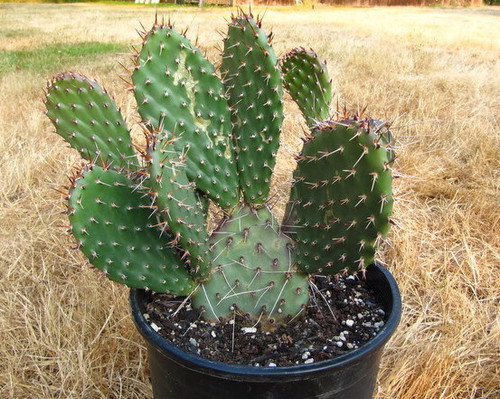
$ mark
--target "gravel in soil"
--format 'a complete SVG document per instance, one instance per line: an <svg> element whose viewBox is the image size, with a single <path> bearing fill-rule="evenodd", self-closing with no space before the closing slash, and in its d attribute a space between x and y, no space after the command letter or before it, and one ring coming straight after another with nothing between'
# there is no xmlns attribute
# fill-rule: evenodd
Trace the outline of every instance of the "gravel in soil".
<svg viewBox="0 0 500 399"><path fill-rule="evenodd" d="M235 318L218 323L212 323L202 320L198 310L191 308L189 302L163 294L153 294L145 315L151 326L160 334L184 350L211 360L228 363L268 367L282 367L317 362L337 357L357 348L371 340L384 325L386 318L381 305L376 302L375 296L363 280L353 276L333 278L316 276L311 285L311 299L305 316L296 318L287 323L275 327L273 331L266 331L261 324L235 312Z"/></svg>

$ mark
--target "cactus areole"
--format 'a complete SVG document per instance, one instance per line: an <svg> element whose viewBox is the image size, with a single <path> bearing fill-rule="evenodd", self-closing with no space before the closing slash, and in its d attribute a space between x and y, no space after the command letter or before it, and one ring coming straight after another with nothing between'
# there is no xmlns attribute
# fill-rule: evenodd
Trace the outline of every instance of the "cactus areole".
<svg viewBox="0 0 500 399"><path fill-rule="evenodd" d="M263 31L260 20L240 12L230 19L220 67L216 68L192 42L170 24L155 23L151 30L142 34L143 44L135 56L131 74L132 88L145 137L145 145L140 147L132 141L129 128L114 101L96 81L71 71L57 75L48 83L45 99L47 114L57 131L87 162L70 180L67 211L73 236L90 263L112 280L136 289L187 297L207 322L229 320L237 312L244 315L254 324L276 325L300 318L310 301L310 280L316 274L331 276L362 271L375 262L375 254L388 230L393 201L391 165L394 159L391 134L383 123L358 115L331 119L332 85L324 63L312 52L298 47L280 60L271 46L272 36ZM284 87L297 103L310 130L298 155L285 216L281 222L274 217L269 201L271 180L282 129ZM209 209L223 216L211 231L208 226L214 224Z"/></svg>

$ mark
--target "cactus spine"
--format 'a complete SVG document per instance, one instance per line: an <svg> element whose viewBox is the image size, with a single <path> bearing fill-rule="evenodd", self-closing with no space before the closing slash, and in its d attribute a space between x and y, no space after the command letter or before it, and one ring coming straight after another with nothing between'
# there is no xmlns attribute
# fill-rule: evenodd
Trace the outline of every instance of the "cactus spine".
<svg viewBox="0 0 500 399"><path fill-rule="evenodd" d="M109 278L132 287L191 296L193 305L203 311L203 318L216 321L238 312L265 323L283 322L301 313L308 302L308 279L314 273L335 274L343 270L354 272L373 262L376 249L388 229L392 203L391 185L392 137L386 127L378 121L356 117L339 121L328 120L331 97L331 83L324 65L311 50L295 49L283 60L283 73L271 45L271 38L251 15L239 14L231 19L224 45L219 79L215 68L188 39L169 25L156 25L146 34L132 73L133 87L147 142L137 159L128 130L117 108L104 90L95 82L81 75L67 73L56 76L49 84L46 95L47 114L57 130L89 162L71 182L68 210L73 234L90 263L105 272ZM298 104L311 128L297 162L293 185L283 225L277 222L267 204L283 118L283 84ZM208 209L219 206L225 215L212 232L208 232Z"/></svg>

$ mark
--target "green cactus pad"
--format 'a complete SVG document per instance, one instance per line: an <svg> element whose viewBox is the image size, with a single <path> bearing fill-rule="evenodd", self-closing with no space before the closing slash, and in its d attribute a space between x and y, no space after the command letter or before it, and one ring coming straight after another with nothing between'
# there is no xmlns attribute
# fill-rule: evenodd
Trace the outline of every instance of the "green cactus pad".
<svg viewBox="0 0 500 399"><path fill-rule="evenodd" d="M86 169L75 180L70 192L68 212L73 234L79 243L80 248L87 257L92 265L105 272L108 278L133 288L144 288L159 292L168 292L175 295L189 294L193 287L193 282L178 255L168 246L166 237L162 237L155 218L152 218L147 196L137 190L130 180L124 175L113 170L108 170L95 166Z"/></svg>
<svg viewBox="0 0 500 399"><path fill-rule="evenodd" d="M248 314L255 320L271 322L295 316L303 310L308 300L308 281L306 276L293 270L291 257L292 243L290 239L280 233L278 224L266 207L257 211L247 207L241 207L215 231L210 240L211 246L213 270L211 279L200 286L193 297L193 306L204 309L203 317L208 320L229 319L237 312Z"/></svg>
<svg viewBox="0 0 500 399"><path fill-rule="evenodd" d="M376 249L387 232L393 203L392 192L392 173L389 166L393 160L393 153L387 144L389 132L385 129L376 129L371 120L349 121L340 122L329 122L319 126L313 132L313 137L305 144L294 175L295 182L292 188L284 230L296 239L296 250L294 254L297 267L307 273L323 273L333 275L345 269L351 272L364 268L373 263Z"/></svg>
<svg viewBox="0 0 500 399"><path fill-rule="evenodd" d="M316 53L312 51L308 51L303 48L296 48L286 55L282 63L283 76L285 88L299 107L304 116L309 127L312 127L329 118L331 101L332 101L332 82L328 74L326 63L320 61Z"/></svg>
<svg viewBox="0 0 500 399"><path fill-rule="evenodd" d="M279 137L283 120L282 101L283 92L281 75L277 58L270 44L270 39L252 17L242 15L232 19L225 41L221 72L228 94L228 102L232 110L233 134L237 155L238 171L240 175L240 186L246 202L253 204L263 204L268 199L271 176L275 163L275 158L279 145Z"/></svg>
<svg viewBox="0 0 500 399"><path fill-rule="evenodd" d="M143 120L150 130L161 133L169 139L175 138L176 151L187 154L187 167L186 172L190 180L195 182L196 186L222 207L227 208L235 206L238 201L238 180L230 136L231 122L224 86L214 72L214 67L188 39L171 27L156 25L145 37L142 49L137 57L135 70L132 75L135 96L138 104L138 110Z"/></svg>
<svg viewBox="0 0 500 399"><path fill-rule="evenodd" d="M102 165L106 165L116 169L124 168L135 169L139 165L132 145L129 131L122 116L111 98L96 82L84 76L73 73L64 73L57 76L48 84L45 102L48 116L54 125L57 133L61 136L74 148L78 150L83 158Z"/></svg>
<svg viewBox="0 0 500 399"><path fill-rule="evenodd" d="M150 176L149 185L156 204L162 219L167 225L174 238L172 245L181 247L187 259L190 263L193 274L198 280L206 280L210 274L210 265L207 259L208 243L208 234L206 228L206 217L204 211L204 205L199 200L193 184L188 180L185 171L185 159L179 156L172 141L165 138L157 138L150 146L148 153L149 163L148 168Z"/></svg>

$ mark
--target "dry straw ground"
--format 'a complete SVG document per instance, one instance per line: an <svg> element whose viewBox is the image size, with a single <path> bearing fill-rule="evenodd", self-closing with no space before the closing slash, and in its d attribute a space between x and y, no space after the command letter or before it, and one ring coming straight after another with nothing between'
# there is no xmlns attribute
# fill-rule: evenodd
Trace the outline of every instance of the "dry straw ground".
<svg viewBox="0 0 500 399"><path fill-rule="evenodd" d="M337 87L338 101L352 109L367 105L370 115L393 121L399 146L398 171L403 177L397 181L396 227L392 231L383 257L400 282L405 308L400 328L388 346L379 378L377 399L500 398L500 321L499 317L500 211L500 8L465 9L378 8L368 9L329 8L270 10L265 15L265 27L275 30L275 46L280 55L295 45L315 48L327 61ZM46 80L60 70L77 70L99 79L112 93L132 124L136 121L132 99L117 76L124 73L116 61L128 62L125 55L93 53L86 57L67 55L56 47L85 42L118 43L124 47L138 38L133 29L153 23L153 8L94 5L0 5L0 149L0 398L150 398L144 346L127 313L127 290L104 281L99 273L85 266L81 254L71 249L71 241L60 226L66 223L58 190L79 159L55 134L42 112L41 95ZM179 27L190 26L190 37L198 36L209 57L216 60L217 30L222 29L230 10L188 10L168 11ZM290 152L296 149L303 126L297 110L287 99L286 148L280 162L279 176L284 179L290 174ZM276 192L284 197L287 187L277 184ZM47 48L57 49L51 59Z"/></svg>

